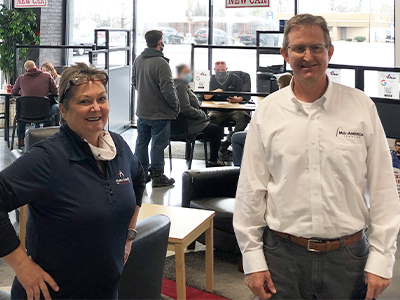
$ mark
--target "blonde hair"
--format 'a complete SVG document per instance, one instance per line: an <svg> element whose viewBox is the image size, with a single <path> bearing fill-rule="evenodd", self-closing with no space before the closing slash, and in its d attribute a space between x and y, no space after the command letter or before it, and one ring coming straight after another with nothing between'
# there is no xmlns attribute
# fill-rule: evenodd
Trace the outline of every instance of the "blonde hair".
<svg viewBox="0 0 400 300"><path fill-rule="evenodd" d="M54 80L59 76L55 68L54 67L50 62L48 62L44 63L41 67L42 70L44 67L49 70L49 72Z"/></svg>

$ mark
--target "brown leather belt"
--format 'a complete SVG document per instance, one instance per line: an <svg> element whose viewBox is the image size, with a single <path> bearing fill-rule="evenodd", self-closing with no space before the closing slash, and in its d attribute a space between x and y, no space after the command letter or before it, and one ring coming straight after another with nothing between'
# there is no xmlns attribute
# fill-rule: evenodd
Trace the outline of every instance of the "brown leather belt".
<svg viewBox="0 0 400 300"><path fill-rule="evenodd" d="M272 232L282 238L287 239L292 243L299 245L306 248L310 251L315 252L327 252L339 249L341 245L341 239L330 240L316 239L312 238L310 239L301 237L297 237L292 235L276 231L271 229ZM345 247L357 242L363 237L364 229L352 235L343 238Z"/></svg>

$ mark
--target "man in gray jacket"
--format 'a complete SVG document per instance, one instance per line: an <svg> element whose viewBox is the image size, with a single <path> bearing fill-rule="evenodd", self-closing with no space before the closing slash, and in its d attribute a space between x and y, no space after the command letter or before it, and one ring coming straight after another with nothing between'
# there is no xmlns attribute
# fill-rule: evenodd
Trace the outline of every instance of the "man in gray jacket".
<svg viewBox="0 0 400 300"><path fill-rule="evenodd" d="M175 120L179 112L179 101L173 81L168 59L164 57L163 52L164 47L162 31L152 30L145 34L146 43L148 47L136 59L133 66L133 84L137 91L137 109L136 113L138 117L137 128L138 133L135 154L141 162L145 171L149 168L148 146L151 139L151 168L150 172L153 178L152 186L157 187L170 186L175 183L174 179L167 178L164 174L164 149L169 145L170 127L170 120Z"/></svg>

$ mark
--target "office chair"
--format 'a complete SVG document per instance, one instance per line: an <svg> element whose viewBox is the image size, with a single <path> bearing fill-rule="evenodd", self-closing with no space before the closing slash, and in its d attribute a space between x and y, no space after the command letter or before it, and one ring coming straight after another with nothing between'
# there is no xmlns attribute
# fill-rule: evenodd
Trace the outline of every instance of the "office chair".
<svg viewBox="0 0 400 300"><path fill-rule="evenodd" d="M38 97L18 97L16 100L16 114L14 118L13 127L11 147L11 150L13 150L15 134L17 122L21 121L27 123L41 123L51 121L52 117L49 112L50 106L50 102L48 98Z"/></svg>
<svg viewBox="0 0 400 300"><path fill-rule="evenodd" d="M188 131L188 127L187 116L183 113L179 113L177 118L171 121L171 126L169 142L169 151L170 169L172 172L172 153L171 142L184 142L190 145L190 149L189 156L187 160L189 161L189 165L188 169L190 170L192 165L193 156L195 144L196 140L199 140L204 143L205 163L207 168L208 164L208 154L207 143L209 140L204 137L203 133L200 133L194 136L190 136Z"/></svg>

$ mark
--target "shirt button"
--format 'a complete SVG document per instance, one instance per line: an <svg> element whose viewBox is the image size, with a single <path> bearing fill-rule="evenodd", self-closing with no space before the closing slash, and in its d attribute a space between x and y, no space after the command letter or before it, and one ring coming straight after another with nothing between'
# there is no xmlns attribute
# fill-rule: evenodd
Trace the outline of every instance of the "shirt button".
<svg viewBox="0 0 400 300"><path fill-rule="evenodd" d="M313 168L315 170L317 170L317 165L314 165Z"/></svg>
<svg viewBox="0 0 400 300"><path fill-rule="evenodd" d="M314 192L314 195L317 196L318 196L318 192Z"/></svg>
<svg viewBox="0 0 400 300"><path fill-rule="evenodd" d="M312 145L315 145L315 143L316 142L312 141Z"/></svg>
<svg viewBox="0 0 400 300"><path fill-rule="evenodd" d="M311 117L312 122L315 118L313 117Z"/></svg>

